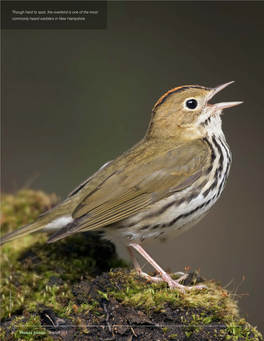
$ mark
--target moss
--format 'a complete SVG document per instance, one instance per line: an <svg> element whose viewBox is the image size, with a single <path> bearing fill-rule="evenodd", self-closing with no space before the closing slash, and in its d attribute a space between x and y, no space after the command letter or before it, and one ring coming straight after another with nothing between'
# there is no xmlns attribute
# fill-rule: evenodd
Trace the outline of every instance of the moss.
<svg viewBox="0 0 264 341"><path fill-rule="evenodd" d="M109 276L112 286L108 286L107 292L98 291L99 296L108 301L113 297L126 306L144 310L149 314L156 312L165 313L168 306L174 310L181 309L182 311L181 322L182 326L186 326L185 331L186 338L189 338L197 333L203 332L206 328L219 325L225 327L222 331L222 336L229 340L237 340L240 338L244 340L258 340L262 339L261 334L254 328L247 323L244 319L239 317L239 310L237 306L237 301L231 292L229 292L214 281L205 281L204 283L209 289L186 291L184 294L179 291L170 289L165 283L148 283L134 272L129 272L123 268L109 272ZM190 281L187 285L192 285L203 280L196 272L188 276ZM162 330L170 338L174 338L175 334L169 333L170 329L165 326Z"/></svg>
<svg viewBox="0 0 264 341"><path fill-rule="evenodd" d="M14 319L13 320L9 328L13 333L12 334L12 340L27 341L40 340L47 341L51 341L53 340L46 329L42 327L39 316L35 315L31 315L27 320L25 317L18 317Z"/></svg>
<svg viewBox="0 0 264 341"><path fill-rule="evenodd" d="M6 340L6 331L2 328L0 328L0 340Z"/></svg>
<svg viewBox="0 0 264 341"><path fill-rule="evenodd" d="M42 213L58 204L60 200L55 194L48 195L41 191L34 191L29 189L25 189L18 192L14 195L2 193L1 204L1 235L4 235L32 222ZM1 254L0 256L1 264L5 264L7 263L12 264L18 257L20 251L33 245L37 242L44 242L46 239L46 234L30 234L22 238L19 238L8 243L1 247Z"/></svg>
<svg viewBox="0 0 264 341"><path fill-rule="evenodd" d="M115 291L110 293L120 300L126 305L143 308L147 311L149 310L162 311L166 304L168 304L174 308L178 307L201 308L212 313L217 317L231 316L238 317L238 310L236 302L229 293L228 291L222 288L218 284L213 281L204 282L209 289L186 291L184 294L177 290L172 290L164 283L154 284L156 283L150 283L147 287L144 280L143 282L134 272L128 273L125 278L123 271L119 272L111 272L109 273L112 283L118 283L122 277L123 290ZM195 283L195 278L191 280ZM198 274L193 276L197 278Z"/></svg>
<svg viewBox="0 0 264 341"><path fill-rule="evenodd" d="M73 236L53 244L46 244L47 234L33 234L13 241L4 245L1 250L1 285L2 289L1 306L1 318L9 317L24 310L31 311L37 311L41 306L49 307L62 316L69 316L73 305L71 301L73 297L71 290L71 285L85 279L90 279L104 271L108 271L113 264L121 266L126 266L124 260L118 260L113 244L106 242L99 242L99 235L81 234ZM30 223L40 214L54 205L58 200L55 195L48 196L42 192L35 192L31 190L22 190L15 196L4 194L2 198L2 225L4 232L9 232L21 225Z"/></svg>
<svg viewBox="0 0 264 341"><path fill-rule="evenodd" d="M83 312L85 316L86 315L90 313L90 312L95 313L97 313L97 308L99 304L97 301L93 301L93 303L91 304L82 303L79 309L78 310L79 312ZM76 311L75 312L76 314Z"/></svg>
<svg viewBox="0 0 264 341"><path fill-rule="evenodd" d="M90 340L98 338L106 339L118 334L126 339L132 335L138 335L139 340L151 339L156 340L203 340L207 339L222 340L239 340L256 341L262 339L261 335L240 316L237 304L237 295L224 289L214 281L206 281L197 273L190 274L184 281L185 286L205 281L208 289L188 291L184 294L176 290L172 290L164 283L157 284L148 282L133 271L116 267L127 266L125 262L117 258L113 244L101 241L98 235L86 233L69 237L53 244L46 244L47 234L35 234L18 239L3 246L1 254L1 285L2 289L1 312L4 326L0 334L2 340L52 340L52 332L60 332L62 338L66 330L59 326L63 319L65 325L71 325L72 330L67 330L68 339L89 337ZM1 220L4 232L8 232L35 219L38 215L55 204L58 200L54 195L50 197L41 192L23 190L15 196L3 195ZM111 267L115 268L108 272Z"/></svg>
<svg viewBox="0 0 264 341"><path fill-rule="evenodd" d="M258 332L256 328L251 326L250 324L246 322L244 318L243 318L236 321L234 321L230 322L227 326L227 334L226 339L229 340L238 340L242 338L243 339L247 341L262 340L262 335Z"/></svg>
<svg viewBox="0 0 264 341"><path fill-rule="evenodd" d="M41 191L36 191L28 189L23 189L25 190L21 190L14 195L2 193L1 206L1 233L4 234L11 232L19 227L30 223L34 221L40 214L53 207L59 203L59 198L54 194L48 195Z"/></svg>

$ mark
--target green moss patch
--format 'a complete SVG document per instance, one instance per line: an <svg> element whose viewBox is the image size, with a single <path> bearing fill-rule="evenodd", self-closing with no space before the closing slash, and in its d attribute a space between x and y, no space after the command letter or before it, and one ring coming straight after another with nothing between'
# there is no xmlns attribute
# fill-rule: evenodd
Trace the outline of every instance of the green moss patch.
<svg viewBox="0 0 264 341"><path fill-rule="evenodd" d="M13 257L10 261L7 254L1 268L1 281L2 291L1 310L2 318L10 316L26 309L32 311L41 306L51 307L57 312L63 315L68 308L68 303L73 297L71 291L71 285L85 279L89 279L101 273L110 269L113 263L118 263L113 244L99 241L99 237L91 235L77 235L53 244L46 244L45 241L37 243L16 254L17 258ZM119 261L119 265L125 265L124 261ZM3 252L3 258L5 258L4 249Z"/></svg>
<svg viewBox="0 0 264 341"><path fill-rule="evenodd" d="M36 233L10 242L1 247L1 319L9 318L26 313L40 312L45 308L49 308L61 317L69 317L74 305L74 297L71 291L71 286L85 279L90 279L115 266L126 266L125 262L117 258L114 245L106 241L101 241L99 235L86 233L73 236L53 244L46 244L47 234ZM2 227L4 233L9 232L22 225L30 223L42 213L53 206L58 200L54 195L48 196L41 192L35 192L31 190L23 190L15 196L3 194L2 199ZM89 311L93 310L93 305L91 308L85 307Z"/></svg>
<svg viewBox="0 0 264 341"><path fill-rule="evenodd" d="M177 290L172 290L164 283L157 284L149 282L134 272L124 268L128 265L117 257L113 243L101 241L99 234L85 233L69 237L53 244L46 244L47 234L35 234L12 241L1 248L1 309L2 327L0 334L2 340L108 340L112 339L121 340L191 340L196 341L209 340L220 341L227 340L238 341L242 340L253 341L262 340L261 335L240 316L237 304L237 295L224 289L214 281L206 281L197 273L189 274L183 284L190 285L204 282L209 289L187 291L183 294ZM2 195L2 226L5 233L32 221L40 214L55 205L58 200L55 196L48 196L43 193L24 189L15 196Z"/></svg>
<svg viewBox="0 0 264 341"><path fill-rule="evenodd" d="M189 339L196 340L262 340L261 335L242 318L240 318L236 300L231 293L224 289L214 281L206 281L196 273L189 274L184 284L189 285L204 282L209 289L187 291L183 294L177 290L172 290L164 283L157 284L148 282L133 271L119 268L111 271L95 279L90 283L85 281L75 285L72 290L77 305L82 305L85 301L89 306L94 302L99 302L92 314L88 314L84 319L88 325L93 324L94 336L96 328L98 333L101 324L117 326L115 331L117 335L129 335L133 330L136 335L142 335L142 340L151 334L153 340L185 340ZM100 336L107 337L101 330Z"/></svg>
<svg viewBox="0 0 264 341"><path fill-rule="evenodd" d="M40 317L36 315L32 315L28 318L23 316L14 318L7 328L6 332L2 331L2 340L7 340L5 341L11 340L28 341L39 340L48 341L52 341L53 339L49 334L47 330L41 325Z"/></svg>
<svg viewBox="0 0 264 341"><path fill-rule="evenodd" d="M60 200L55 194L48 195L41 191L36 191L28 189L25 189L18 192L14 195L2 193L1 204L1 235L11 232L16 229L20 227L28 224L32 222L42 213L58 204Z"/></svg>

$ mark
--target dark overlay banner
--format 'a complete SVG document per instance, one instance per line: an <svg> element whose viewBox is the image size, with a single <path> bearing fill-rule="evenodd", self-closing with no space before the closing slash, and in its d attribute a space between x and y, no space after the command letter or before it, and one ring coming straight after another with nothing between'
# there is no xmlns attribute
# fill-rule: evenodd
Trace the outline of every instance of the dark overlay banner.
<svg viewBox="0 0 264 341"><path fill-rule="evenodd" d="M24 1L1 1L1 29L107 29L107 1Z"/></svg>

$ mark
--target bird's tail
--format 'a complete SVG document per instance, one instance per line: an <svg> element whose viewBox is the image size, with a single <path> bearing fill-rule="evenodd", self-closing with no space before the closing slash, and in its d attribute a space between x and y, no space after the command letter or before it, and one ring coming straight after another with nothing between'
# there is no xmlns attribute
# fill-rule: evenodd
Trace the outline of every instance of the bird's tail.
<svg viewBox="0 0 264 341"><path fill-rule="evenodd" d="M42 232L46 232L49 230L57 230L62 227L66 225L72 219L70 213L69 215L70 209L70 204L68 199L57 206L46 212L38 217L37 220L30 224L22 227L18 229L7 234L0 239L0 245L1 245L18 238L29 234L35 232L42 230Z"/></svg>

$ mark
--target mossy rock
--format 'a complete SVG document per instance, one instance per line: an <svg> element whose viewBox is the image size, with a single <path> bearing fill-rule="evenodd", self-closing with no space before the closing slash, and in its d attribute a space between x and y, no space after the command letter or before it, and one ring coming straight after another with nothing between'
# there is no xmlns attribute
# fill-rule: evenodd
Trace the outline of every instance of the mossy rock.
<svg viewBox="0 0 264 341"><path fill-rule="evenodd" d="M3 246L1 253L1 314L2 321L1 340L138 340L262 340L261 335L241 317L234 296L214 281L206 281L197 273L189 274L184 283L188 285L204 282L208 288L201 291L193 290L184 294L176 290L172 290L164 283L157 284L148 282L133 271L129 271L125 262L117 258L114 246L111 242L102 241L99 234L84 233L70 237L53 244L46 244L47 235L43 234L36 234L15 240ZM2 208L4 231L10 231L22 223L27 224L58 201L55 196L49 197L44 193L24 190L16 196L3 196ZM29 209L32 204L35 209ZM13 218L18 216L18 222ZM22 208L18 203L22 201Z"/></svg>

